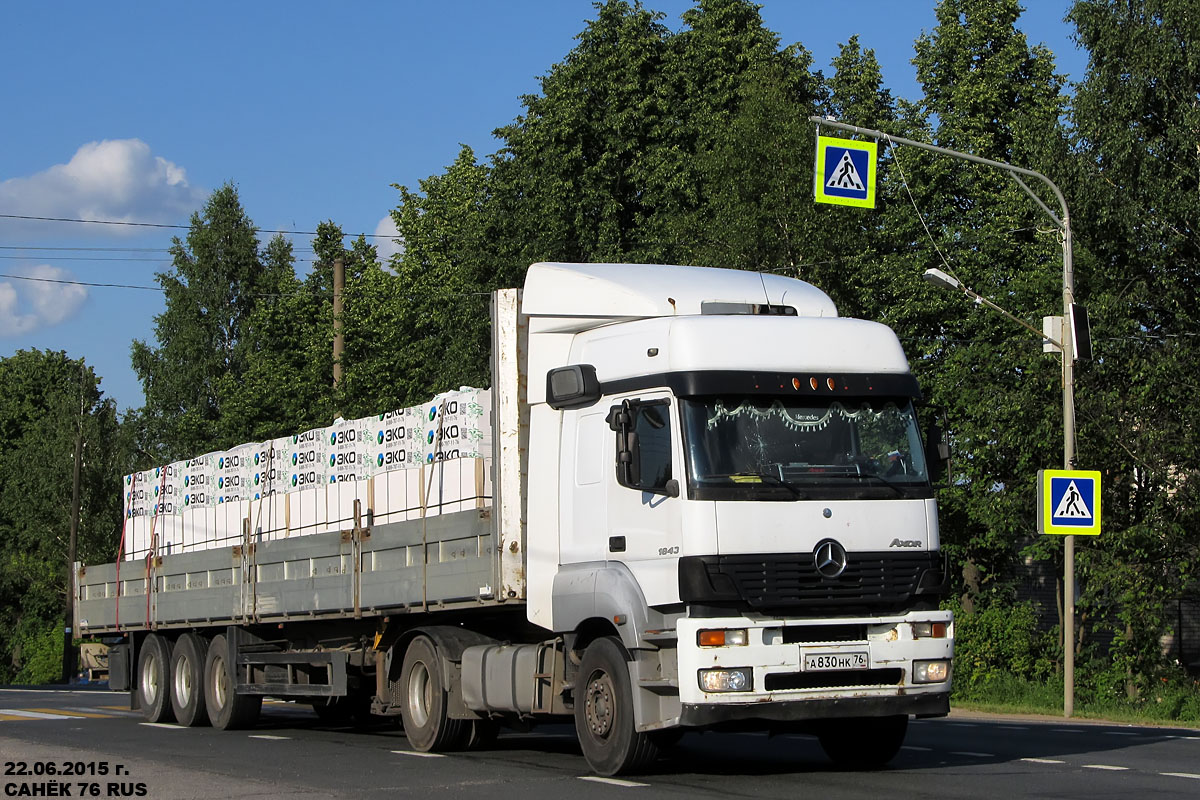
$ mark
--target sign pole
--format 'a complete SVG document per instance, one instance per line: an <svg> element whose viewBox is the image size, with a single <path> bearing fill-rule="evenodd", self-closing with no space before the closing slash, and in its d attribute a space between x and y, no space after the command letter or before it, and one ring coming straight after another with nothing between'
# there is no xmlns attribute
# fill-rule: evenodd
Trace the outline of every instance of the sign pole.
<svg viewBox="0 0 1200 800"><path fill-rule="evenodd" d="M1063 347L1062 358L1064 448L1064 470L1075 470L1074 358L1075 354L1074 331L1069 323L1074 287L1071 232L1069 222L1069 213L1064 202L1063 207L1063 287L1062 291L1064 322L1061 339ZM1064 718L1073 717L1075 665L1075 535L1067 535L1064 547Z"/></svg>

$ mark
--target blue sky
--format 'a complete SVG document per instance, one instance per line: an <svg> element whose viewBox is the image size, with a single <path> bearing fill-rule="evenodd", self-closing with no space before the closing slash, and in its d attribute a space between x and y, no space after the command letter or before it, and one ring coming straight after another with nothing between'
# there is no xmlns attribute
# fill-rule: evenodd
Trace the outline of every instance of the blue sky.
<svg viewBox="0 0 1200 800"><path fill-rule="evenodd" d="M490 132L520 114L519 96L538 91L538 78L568 53L593 10L590 0L461 0L336 3L215 1L207 2L72 2L7 4L0 32L0 214L185 224L210 191L227 181L236 182L246 211L260 228L308 231L329 218L349 232L379 233L397 199L393 182L411 186L453 161L462 142L484 158L498 147ZM159 292L22 280L18 276L64 281L154 286L154 273L168 268L170 237L185 230L0 219L0 357L33 347L84 356L103 378L102 389L124 409L142 404L141 388L129 364L130 342L153 339L153 316L164 308ZM762 17L784 44L801 42L826 72L838 46L857 33L863 46L875 49L893 94L912 99L920 95L911 61L914 39L933 28L935 0L763 0ZM1029 0L1019 25L1032 43L1044 43L1055 53L1059 71L1081 81L1087 62L1063 20L1069 0ZM676 30L691 0L646 0L647 7L667 13L665 24ZM309 237L295 237L301 270L310 256Z"/></svg>

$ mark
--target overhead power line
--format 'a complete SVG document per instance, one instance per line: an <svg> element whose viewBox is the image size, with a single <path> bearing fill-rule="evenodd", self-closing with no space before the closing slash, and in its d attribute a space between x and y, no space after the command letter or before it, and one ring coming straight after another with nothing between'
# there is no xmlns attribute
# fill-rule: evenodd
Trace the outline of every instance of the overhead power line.
<svg viewBox="0 0 1200 800"><path fill-rule="evenodd" d="M163 292L162 287L140 285L107 283L86 282L73 280L68 280L0 273L0 278L6 278L18 280L92 287L110 288L133 289Z"/></svg>
<svg viewBox="0 0 1200 800"><path fill-rule="evenodd" d="M191 230L191 225L125 221L85 219L6 214L0 214L0 218L31 221L40 221L124 226ZM317 235L317 231L308 231L277 229L255 229L260 233L269 233L307 235ZM347 237L362 236L368 238L376 238L391 239L396 237L387 234L343 233L343 238Z"/></svg>

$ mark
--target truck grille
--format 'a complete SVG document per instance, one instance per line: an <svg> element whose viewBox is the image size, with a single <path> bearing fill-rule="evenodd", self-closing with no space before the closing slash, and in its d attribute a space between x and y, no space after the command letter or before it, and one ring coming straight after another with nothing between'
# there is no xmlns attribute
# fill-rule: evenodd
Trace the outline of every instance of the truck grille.
<svg viewBox="0 0 1200 800"><path fill-rule="evenodd" d="M944 581L940 558L936 553L920 552L910 553L887 552L883 553L848 553L846 569L836 578L827 578L817 572L813 558L810 554L751 555L687 557L679 561L681 601L725 606L732 602L755 611L782 611L839 614L887 612L905 608L915 595L928 595L935 601Z"/></svg>

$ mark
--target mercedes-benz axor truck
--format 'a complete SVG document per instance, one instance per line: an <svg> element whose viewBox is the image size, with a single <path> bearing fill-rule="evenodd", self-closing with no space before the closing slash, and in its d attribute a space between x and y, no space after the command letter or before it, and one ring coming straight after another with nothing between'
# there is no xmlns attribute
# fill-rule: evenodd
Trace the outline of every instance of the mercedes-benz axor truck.
<svg viewBox="0 0 1200 800"><path fill-rule="evenodd" d="M303 472L310 451L291 451L298 469L276 494L242 493L215 507L195 490L152 507L149 530L186 529L202 510L234 536L175 544L151 534L145 553L104 565L76 565L76 630L88 636L124 637L110 655L111 680L150 721L235 728L254 724L264 696L310 702L318 712L399 715L411 746L426 752L485 746L503 726L573 719L583 756L597 774L637 771L686 732L730 729L811 732L838 765L873 767L897 755L910 718L948 714L953 646L953 616L938 606L946 585L933 482L945 453L935 426L918 424L921 394L896 335L883 324L839 317L830 297L806 282L768 273L683 266L541 263L529 267L523 290L499 290L492 298L492 386L478 393L486 449L468 458L456 451L351 456L339 447L356 436L328 428L327 469L368 461L358 473ZM382 428L357 434L382 446L393 435ZM258 460L222 455L221 470ZM445 427L420 429L434 448ZM447 413L445 402L431 405L427 421ZM183 481L204 482L188 461ZM263 527L271 508L279 522Z"/></svg>

